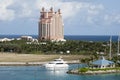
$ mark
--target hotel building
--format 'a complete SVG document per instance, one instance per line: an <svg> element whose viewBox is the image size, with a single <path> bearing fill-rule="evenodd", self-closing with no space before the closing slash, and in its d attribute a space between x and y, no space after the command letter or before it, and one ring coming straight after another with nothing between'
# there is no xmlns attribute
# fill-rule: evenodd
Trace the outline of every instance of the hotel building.
<svg viewBox="0 0 120 80"><path fill-rule="evenodd" d="M52 8L48 11L47 11L43 8L42 7L40 14L41 12L41 15L39 21L39 29L38 33L39 31L38 35L39 34L38 38L40 39L38 40L49 40L60 41L64 40L64 35L63 26L63 22L61 12L59 8L57 12L54 12L53 8Z"/></svg>

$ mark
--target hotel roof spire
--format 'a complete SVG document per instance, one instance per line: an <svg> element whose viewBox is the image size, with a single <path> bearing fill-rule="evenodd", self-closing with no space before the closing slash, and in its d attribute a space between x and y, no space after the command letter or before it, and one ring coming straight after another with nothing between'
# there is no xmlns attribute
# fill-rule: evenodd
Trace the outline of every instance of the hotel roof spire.
<svg viewBox="0 0 120 80"><path fill-rule="evenodd" d="M61 14L61 9L58 9L58 13Z"/></svg>
<svg viewBox="0 0 120 80"><path fill-rule="evenodd" d="M45 10L44 6L43 8L42 6L42 12L46 11Z"/></svg>
<svg viewBox="0 0 120 80"><path fill-rule="evenodd" d="M53 7L52 8L51 6L50 11L53 12Z"/></svg>

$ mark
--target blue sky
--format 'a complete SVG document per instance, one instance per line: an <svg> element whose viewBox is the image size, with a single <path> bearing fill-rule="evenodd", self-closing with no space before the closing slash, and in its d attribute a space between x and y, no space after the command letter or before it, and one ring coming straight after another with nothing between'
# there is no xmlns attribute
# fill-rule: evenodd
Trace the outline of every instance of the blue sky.
<svg viewBox="0 0 120 80"><path fill-rule="evenodd" d="M62 12L64 25L64 34L67 35L119 35L120 33L120 4L119 6L120 0L0 0L0 34L9 34L13 35L14 34L25 34L29 35L34 34L38 34L38 22L40 14L40 11L41 7L45 7L48 11L49 9L49 8L53 7L55 11L60 8Z"/></svg>

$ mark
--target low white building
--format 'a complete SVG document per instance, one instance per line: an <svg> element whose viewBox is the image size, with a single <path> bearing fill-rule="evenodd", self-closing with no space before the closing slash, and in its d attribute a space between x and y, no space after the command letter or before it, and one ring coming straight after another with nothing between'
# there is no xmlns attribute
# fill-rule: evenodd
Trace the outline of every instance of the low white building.
<svg viewBox="0 0 120 80"><path fill-rule="evenodd" d="M14 38L12 39L6 38L2 38L4 39L0 39L0 43L1 42L11 41L15 39Z"/></svg>
<svg viewBox="0 0 120 80"><path fill-rule="evenodd" d="M32 39L32 36L21 36L21 39L24 40L28 41L32 41L33 37Z"/></svg>
<svg viewBox="0 0 120 80"><path fill-rule="evenodd" d="M38 42L38 40L33 38L32 36L21 36L21 40L24 40L32 42Z"/></svg>

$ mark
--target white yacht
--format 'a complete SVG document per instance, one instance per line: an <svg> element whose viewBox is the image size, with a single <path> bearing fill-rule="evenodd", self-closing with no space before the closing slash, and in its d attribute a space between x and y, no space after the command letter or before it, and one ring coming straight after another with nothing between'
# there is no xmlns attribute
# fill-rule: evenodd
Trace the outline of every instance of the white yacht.
<svg viewBox="0 0 120 80"><path fill-rule="evenodd" d="M65 62L67 61L65 61L60 57L61 58L55 59L52 61L44 65L46 68L68 68L70 66Z"/></svg>

